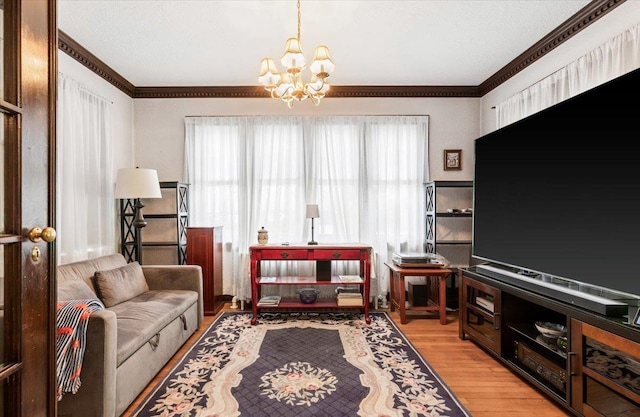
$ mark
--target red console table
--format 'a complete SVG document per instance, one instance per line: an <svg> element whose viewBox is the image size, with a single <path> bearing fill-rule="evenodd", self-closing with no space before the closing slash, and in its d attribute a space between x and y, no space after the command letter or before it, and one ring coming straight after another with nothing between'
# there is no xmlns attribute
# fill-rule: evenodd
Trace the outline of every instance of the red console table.
<svg viewBox="0 0 640 417"><path fill-rule="evenodd" d="M321 245L250 245L251 267L252 310L253 314L251 323L256 324L259 309L308 309L312 310L329 309L359 309L363 311L366 323L370 324L369 309L370 281L370 255L371 247L363 244L339 244ZM282 298L277 306L257 306L261 296L261 287L269 285L311 287L326 285L346 285L336 276L331 276L331 261L348 261L359 261L359 273L363 282L359 284L364 304L355 306L339 306L335 298L320 298L312 304L304 304L297 298ZM316 261L316 276L295 276L261 277L261 261Z"/></svg>

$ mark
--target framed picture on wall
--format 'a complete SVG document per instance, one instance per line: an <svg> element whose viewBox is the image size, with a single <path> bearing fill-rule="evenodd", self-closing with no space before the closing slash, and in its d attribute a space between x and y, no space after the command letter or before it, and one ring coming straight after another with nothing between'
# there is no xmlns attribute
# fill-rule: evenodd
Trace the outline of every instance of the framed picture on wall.
<svg viewBox="0 0 640 417"><path fill-rule="evenodd" d="M461 159L462 149L444 149L444 170L461 170Z"/></svg>

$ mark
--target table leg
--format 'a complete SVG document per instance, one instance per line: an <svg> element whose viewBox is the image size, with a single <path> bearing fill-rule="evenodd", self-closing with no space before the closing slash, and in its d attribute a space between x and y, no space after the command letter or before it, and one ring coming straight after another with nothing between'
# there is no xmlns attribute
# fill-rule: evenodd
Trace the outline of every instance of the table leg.
<svg viewBox="0 0 640 417"><path fill-rule="evenodd" d="M389 307L391 312L395 312L394 302L396 301L395 296L395 289L394 291L395 283L395 275L394 271L390 268L389 267L390 288L390 305Z"/></svg>
<svg viewBox="0 0 640 417"><path fill-rule="evenodd" d="M405 279L404 274L398 272L399 280L399 288L396 289L399 293L399 309L401 321L401 324L406 324L407 320L406 319L406 312L405 287Z"/></svg>
<svg viewBox="0 0 640 417"><path fill-rule="evenodd" d="M364 310L365 322L370 325L371 319L369 315L369 309L370 287L371 276L370 267L369 255L367 252L367 257L365 262L360 261L360 271L364 271L363 277L364 287ZM362 286L360 286L361 290L362 292Z"/></svg>
<svg viewBox="0 0 640 417"><path fill-rule="evenodd" d="M439 284L439 315L441 325L447 325L446 308L446 276L438 276Z"/></svg>
<svg viewBox="0 0 640 417"><path fill-rule="evenodd" d="M259 266L257 263L257 261L252 259L251 262L251 270L250 274L252 289L252 313L251 324L254 325L257 323L258 309L257 310L258 294L259 287L257 284L257 279L259 272L258 270Z"/></svg>

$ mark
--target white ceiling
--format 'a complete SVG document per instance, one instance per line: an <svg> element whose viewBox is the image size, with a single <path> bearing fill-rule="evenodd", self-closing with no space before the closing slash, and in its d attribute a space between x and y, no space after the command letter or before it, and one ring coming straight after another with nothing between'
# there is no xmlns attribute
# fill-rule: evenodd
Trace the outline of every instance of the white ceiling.
<svg viewBox="0 0 640 417"><path fill-rule="evenodd" d="M491 1L469 0L457 1L407 0L301 0L301 43L309 62L314 48L322 43L328 46L337 68L328 80L334 85L452 85L475 86L480 84L589 3L583 0L497 0ZM58 0L58 24L60 29L135 86L256 86L260 59L269 55L279 60L287 38L296 36L296 0L181 0Z"/></svg>

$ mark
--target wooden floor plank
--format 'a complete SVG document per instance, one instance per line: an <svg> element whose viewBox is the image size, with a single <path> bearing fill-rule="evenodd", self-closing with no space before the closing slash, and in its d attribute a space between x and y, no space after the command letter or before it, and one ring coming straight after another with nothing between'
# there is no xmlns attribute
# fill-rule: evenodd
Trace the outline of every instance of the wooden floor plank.
<svg viewBox="0 0 640 417"><path fill-rule="evenodd" d="M400 324L398 312L392 312L390 316L415 347L474 417L555 417L564 417L572 415L543 394L473 342L466 340L461 340L458 336L458 320L456 312L449 314L447 325L440 325L438 318L408 317L407 324ZM145 390L124 413L122 417L130 417L134 409L151 390L173 367L190 346L214 320L214 316L206 316L202 326L159 373ZM227 306L221 311L234 311Z"/></svg>

